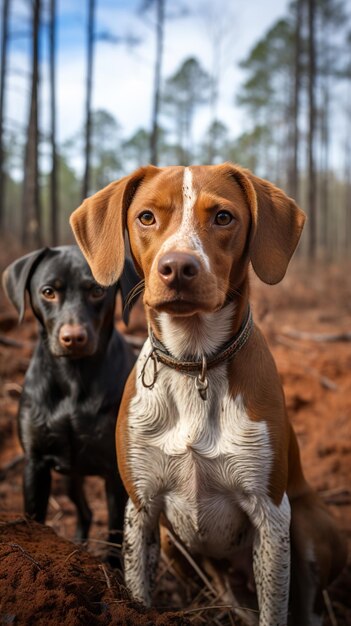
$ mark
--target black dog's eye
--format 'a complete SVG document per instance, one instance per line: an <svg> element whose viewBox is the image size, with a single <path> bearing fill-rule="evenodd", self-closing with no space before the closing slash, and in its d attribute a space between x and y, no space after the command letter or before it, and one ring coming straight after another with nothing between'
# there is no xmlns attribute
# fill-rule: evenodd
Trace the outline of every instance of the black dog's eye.
<svg viewBox="0 0 351 626"><path fill-rule="evenodd" d="M150 211L143 211L138 217L139 221L145 226L150 226L154 224L155 222L155 218L152 212Z"/></svg>
<svg viewBox="0 0 351 626"><path fill-rule="evenodd" d="M222 210L217 213L215 217L215 224L222 226L226 226L230 224L232 222L233 218L233 217L230 212Z"/></svg>
<svg viewBox="0 0 351 626"><path fill-rule="evenodd" d="M54 300L56 297L56 292L54 288L49 286L46 286L42 288L41 293L44 298L48 300Z"/></svg>
<svg viewBox="0 0 351 626"><path fill-rule="evenodd" d="M94 285L90 290L90 296L94 299L98 299L102 298L105 294L105 289L102 287L98 285Z"/></svg>

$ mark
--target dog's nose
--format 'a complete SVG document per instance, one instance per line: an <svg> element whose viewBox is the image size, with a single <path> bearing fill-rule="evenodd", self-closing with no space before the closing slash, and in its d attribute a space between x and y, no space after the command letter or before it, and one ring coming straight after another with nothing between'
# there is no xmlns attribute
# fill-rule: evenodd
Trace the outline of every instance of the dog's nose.
<svg viewBox="0 0 351 626"><path fill-rule="evenodd" d="M158 271L161 279L167 286L180 289L181 288L189 285L200 272L200 263L193 255L183 252L170 252L172 253L165 254L159 259L158 266Z"/></svg>
<svg viewBox="0 0 351 626"><path fill-rule="evenodd" d="M62 346L66 348L77 348L84 347L87 342L88 338L88 334L85 328L78 324L64 324L61 328L59 334L59 341Z"/></svg>

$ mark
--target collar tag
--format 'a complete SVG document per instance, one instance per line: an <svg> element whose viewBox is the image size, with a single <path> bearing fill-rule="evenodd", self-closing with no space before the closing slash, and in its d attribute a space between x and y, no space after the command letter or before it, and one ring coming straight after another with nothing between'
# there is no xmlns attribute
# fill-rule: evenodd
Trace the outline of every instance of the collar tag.
<svg viewBox="0 0 351 626"><path fill-rule="evenodd" d="M195 386L199 393L199 394L203 401L206 401L207 399L208 380L207 377L207 361L205 356L203 354L202 361L202 368L201 372L195 379Z"/></svg>

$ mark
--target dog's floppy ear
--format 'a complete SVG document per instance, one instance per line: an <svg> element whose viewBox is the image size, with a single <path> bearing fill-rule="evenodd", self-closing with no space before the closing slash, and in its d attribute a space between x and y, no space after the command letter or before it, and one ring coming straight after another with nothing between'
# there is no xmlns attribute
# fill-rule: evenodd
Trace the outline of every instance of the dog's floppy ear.
<svg viewBox="0 0 351 626"><path fill-rule="evenodd" d="M124 238L126 223L126 213L141 182L158 171L158 167L148 166L139 168L132 174L112 183L92 196L86 199L80 207L73 212L70 221L76 240L86 259L97 282L105 286L111 285L117 281L122 274L125 258L125 249Z"/></svg>
<svg viewBox="0 0 351 626"><path fill-rule="evenodd" d="M122 300L122 315L124 323L128 326L129 318L129 314L131 309L137 298L137 294L128 301L128 296L134 288L137 285L141 283L141 280L135 269L132 261L128 258L126 258L124 267L118 283L121 292Z"/></svg>
<svg viewBox="0 0 351 626"><path fill-rule="evenodd" d="M42 248L26 255L16 260L5 269L2 276L2 282L5 293L16 309L19 316L19 324L23 319L25 308L25 293L29 283L29 281L35 269L48 250L48 248Z"/></svg>
<svg viewBox="0 0 351 626"><path fill-rule="evenodd" d="M275 284L281 281L285 274L292 255L299 241L306 217L304 212L298 207L296 203L281 190L268 181L255 176L250 171L233 165L233 175L242 188L247 198L250 207L252 218L252 232L250 244L250 257L255 272L261 280L268 284Z"/></svg>

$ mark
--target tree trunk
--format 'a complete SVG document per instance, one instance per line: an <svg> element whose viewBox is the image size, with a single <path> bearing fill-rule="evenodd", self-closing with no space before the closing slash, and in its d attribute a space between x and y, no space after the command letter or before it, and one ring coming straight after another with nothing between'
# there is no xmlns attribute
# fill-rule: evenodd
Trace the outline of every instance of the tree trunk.
<svg viewBox="0 0 351 626"><path fill-rule="evenodd" d="M51 233L51 241L53 246L57 246L59 237L58 229L59 207L59 203L57 179L58 164L56 138L56 58L56 0L50 0L50 21L49 25L50 33L50 95L51 117L51 152L52 166L51 173L50 196L51 212L50 210Z"/></svg>
<svg viewBox="0 0 351 626"><path fill-rule="evenodd" d="M321 243L324 253L328 252L328 248L330 243L328 234L329 222L329 162L330 140L329 124L330 102L329 82L327 77L325 77L325 83L323 89L323 107L321 133L322 153L323 157L322 166L321 195Z"/></svg>
<svg viewBox="0 0 351 626"><path fill-rule="evenodd" d="M349 150L350 152L349 157L348 172L347 177L345 181L345 192L344 221L345 225L344 246L344 252L346 257L350 258L351 244L351 178L350 174L351 168L351 146Z"/></svg>
<svg viewBox="0 0 351 626"><path fill-rule="evenodd" d="M210 127L216 123L218 115L217 113L219 96L220 70L220 61L221 45L219 40L213 43L213 56L212 71L210 87L210 97L209 102L211 114L210 115L211 122L210 123ZM213 164L216 153L216 148L215 143L210 136L208 148L208 164Z"/></svg>
<svg viewBox="0 0 351 626"><path fill-rule="evenodd" d="M344 178L345 179L344 194L344 248L343 252L346 257L350 257L351 247L351 71L348 76L347 91L346 125L345 132L344 150L345 154L345 169ZM351 63L349 60L350 67L351 69Z"/></svg>
<svg viewBox="0 0 351 626"><path fill-rule="evenodd" d="M150 162L154 165L158 165L159 156L158 153L158 142L159 126L158 122L160 105L160 95L161 73L163 50L164 27L165 11L165 0L157 0L157 47L155 68L154 83L153 115L152 118L152 129L150 137Z"/></svg>
<svg viewBox="0 0 351 626"><path fill-rule="evenodd" d="M95 9L95 0L89 0L88 30L87 31L87 65L86 96L86 110L85 133L85 167L82 191L82 199L85 199L89 195L90 189L90 172L91 150L92 113L91 109L92 91L93 67L94 43L94 31Z"/></svg>
<svg viewBox="0 0 351 626"><path fill-rule="evenodd" d="M33 4L32 39L32 77L29 120L27 134L27 141L25 153L22 208L22 244L29 247L38 247L42 245L41 219L39 181L38 148L39 135L38 130L38 97L39 75L38 63L39 55L39 40L40 22L41 0L34 0Z"/></svg>
<svg viewBox="0 0 351 626"><path fill-rule="evenodd" d="M7 59L7 53L9 34L9 0L3 0L2 17L1 42L0 80L0 227L2 231L5 223L5 187L6 179L4 167L5 163L4 127L4 106L6 85Z"/></svg>
<svg viewBox="0 0 351 626"><path fill-rule="evenodd" d="M294 70L294 83L292 107L291 113L292 135L292 151L288 183L289 195L298 201L299 199L299 173L298 166L299 144L299 121L300 105L301 83L301 59L302 45L301 36L303 12L303 0L296 0L295 45Z"/></svg>
<svg viewBox="0 0 351 626"><path fill-rule="evenodd" d="M315 30L315 19L316 7L315 0L308 0L308 104L309 110L308 114L309 118L308 123L308 183L309 229L309 240L308 253L311 260L316 258L317 244L317 231L316 180L315 157L315 145L316 113L315 91L316 81L316 59Z"/></svg>

